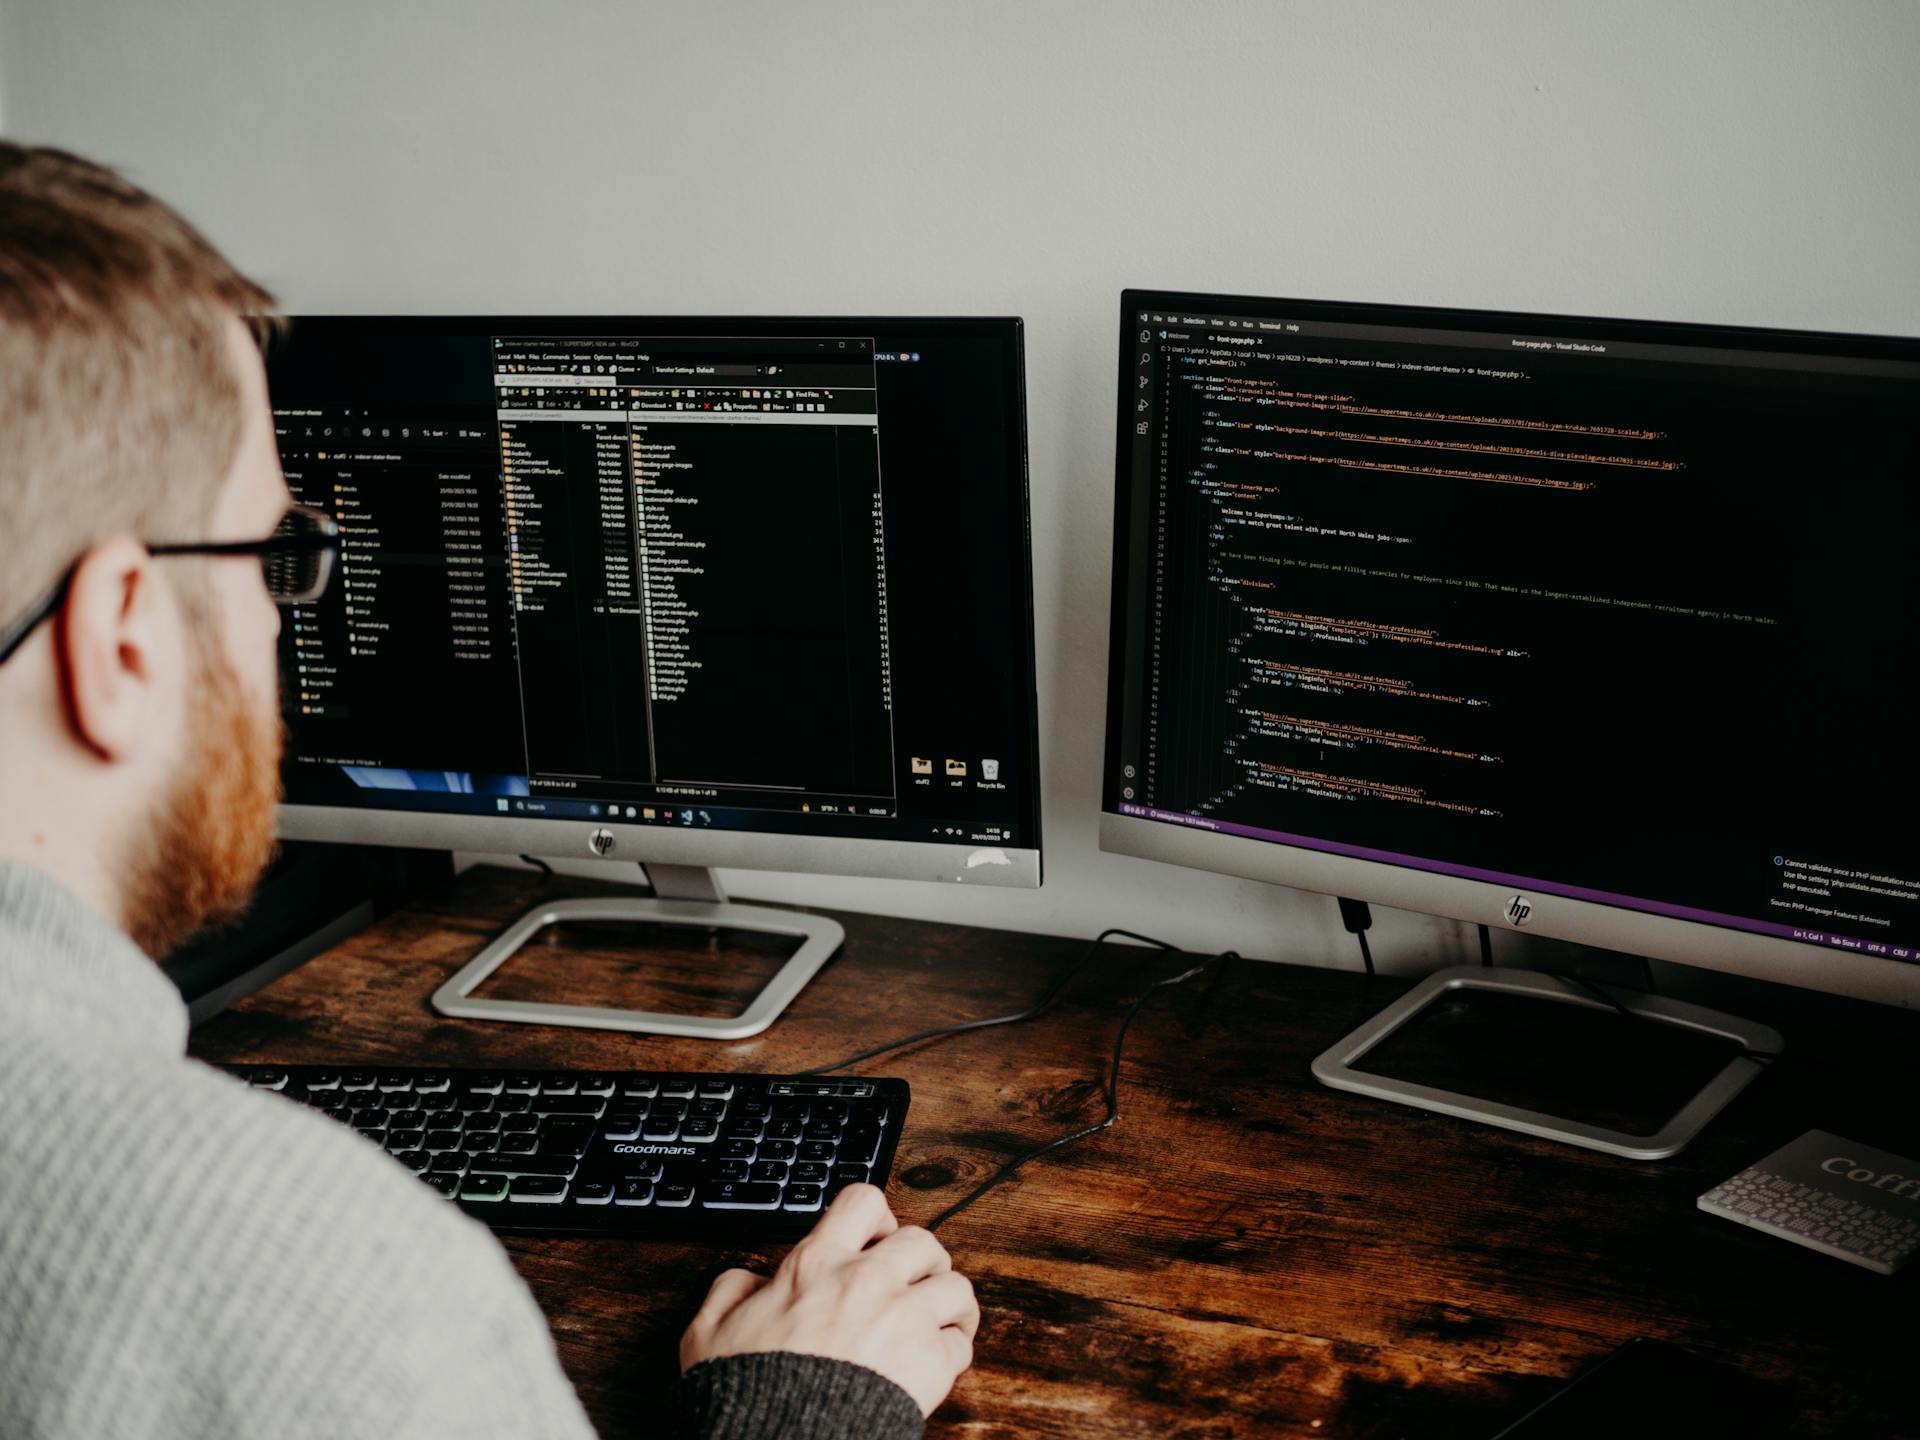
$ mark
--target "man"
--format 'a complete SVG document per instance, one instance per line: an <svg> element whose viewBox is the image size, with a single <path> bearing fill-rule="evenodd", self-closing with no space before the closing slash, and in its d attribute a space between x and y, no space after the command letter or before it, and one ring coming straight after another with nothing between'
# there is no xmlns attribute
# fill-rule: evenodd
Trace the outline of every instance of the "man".
<svg viewBox="0 0 1920 1440"><path fill-rule="evenodd" d="M279 748L275 645L279 622L255 542L273 534L288 505L254 334L273 303L172 211L110 172L62 153L0 143L0 1436L26 1437L586 1436L590 1429L531 1297L490 1235L365 1141L322 1117L184 1058L185 1008L150 958L244 904L270 850ZM769 1280L737 1270L720 1275L680 1345L683 1379L659 1408L699 1435L914 1435L969 1362L978 1313L970 1287L927 1231L899 1227L876 1188L845 1192Z"/></svg>

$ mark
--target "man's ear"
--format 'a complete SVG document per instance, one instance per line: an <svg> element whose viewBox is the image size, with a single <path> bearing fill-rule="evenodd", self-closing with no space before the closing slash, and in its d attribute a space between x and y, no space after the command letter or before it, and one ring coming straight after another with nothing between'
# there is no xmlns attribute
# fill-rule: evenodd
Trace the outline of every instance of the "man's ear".
<svg viewBox="0 0 1920 1440"><path fill-rule="evenodd" d="M180 619L174 598L145 547L129 537L118 537L94 547L76 566L65 604L56 619L54 645L70 722L76 739L104 761L129 761L158 738L159 700L176 685L183 658Z"/></svg>

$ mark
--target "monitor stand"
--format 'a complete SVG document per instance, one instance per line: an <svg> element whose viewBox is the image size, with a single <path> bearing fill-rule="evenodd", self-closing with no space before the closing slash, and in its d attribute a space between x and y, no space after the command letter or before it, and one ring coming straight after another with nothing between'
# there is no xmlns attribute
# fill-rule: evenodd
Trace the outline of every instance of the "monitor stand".
<svg viewBox="0 0 1920 1440"><path fill-rule="evenodd" d="M645 867L654 891L653 899L601 898L552 901L525 913L434 992L431 1003L439 1013L458 1018L497 1020L722 1040L742 1039L765 1031L844 941L844 929L834 920L795 911L727 903L716 876L706 867L650 864ZM578 921L619 921L642 925L744 930L794 936L802 943L743 1011L733 1017L689 1015L581 1005L475 998L472 992L545 926Z"/></svg>
<svg viewBox="0 0 1920 1440"><path fill-rule="evenodd" d="M1535 971L1458 965L1435 973L1313 1061L1312 1074L1328 1086L1637 1160L1660 1160L1676 1154L1782 1050L1783 1038L1768 1026L1663 996L1597 982L1578 982ZM1597 1125L1357 1068L1358 1062L1431 1005L1464 991L1484 991L1546 1003L1608 1011L1621 1010L1638 1019L1734 1043L1741 1048L1678 1112L1650 1134Z"/></svg>

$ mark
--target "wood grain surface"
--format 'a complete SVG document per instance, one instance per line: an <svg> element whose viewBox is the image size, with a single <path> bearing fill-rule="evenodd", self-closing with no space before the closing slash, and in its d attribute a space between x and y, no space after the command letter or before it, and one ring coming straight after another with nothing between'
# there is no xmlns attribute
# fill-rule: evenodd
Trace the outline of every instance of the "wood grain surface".
<svg viewBox="0 0 1920 1440"><path fill-rule="evenodd" d="M1814 1126L1920 1157L1914 1114L1915 1016L1868 1008L1787 1006L1788 1051L1679 1159L1655 1164L1624 1161L1320 1088L1307 1072L1314 1056L1406 987L1325 969L1234 960L1147 1002L1128 1038L1117 1127L1032 1165L940 1231L984 1307L975 1365L928 1427L933 1436L1489 1436L1630 1336L1659 1336L1733 1363L1774 1386L1797 1434L1919 1436L1912 1365L1918 1267L1889 1280L1703 1215L1697 1195ZM802 1069L919 1028L1022 1009L1077 958L1081 941L841 913L847 946L768 1033L723 1044L440 1018L427 1005L430 992L515 914L540 900L616 887L484 868L333 950L195 1031L191 1050L213 1060L785 1072ZM1121 1013L1144 984L1192 962L1130 946L1106 946L1043 1019L919 1046L854 1069L908 1079L915 1094L888 1194L903 1222L925 1222L1020 1150L1100 1117L1102 1080ZM606 1437L653 1434L679 1334L718 1268L776 1265L780 1249L513 1237L504 1242L551 1321L563 1362ZM636 950L634 932L580 932L534 946L482 993L734 1011L780 957L682 931Z"/></svg>

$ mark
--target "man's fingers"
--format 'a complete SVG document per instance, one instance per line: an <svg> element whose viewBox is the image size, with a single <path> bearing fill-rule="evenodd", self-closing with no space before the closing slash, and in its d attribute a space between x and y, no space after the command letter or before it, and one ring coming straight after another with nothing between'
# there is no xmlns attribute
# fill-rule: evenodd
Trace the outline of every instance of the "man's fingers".
<svg viewBox="0 0 1920 1440"><path fill-rule="evenodd" d="M908 1285L951 1270L952 1266L948 1252L931 1233L919 1227L905 1227L896 1230L871 1247L870 1254L876 1262L884 1264L890 1274L901 1284Z"/></svg>
<svg viewBox="0 0 1920 1440"><path fill-rule="evenodd" d="M970 1367L973 1360L973 1342L970 1334L957 1327L945 1327L938 1333L938 1339L948 1363L956 1377Z"/></svg>
<svg viewBox="0 0 1920 1440"><path fill-rule="evenodd" d="M765 1278L743 1269L728 1269L716 1277L694 1320L694 1326L711 1328L721 1322L736 1306L756 1292L766 1283Z"/></svg>
<svg viewBox="0 0 1920 1440"><path fill-rule="evenodd" d="M898 1229L898 1223L887 1205L882 1191L872 1185L858 1184L844 1190L817 1223L808 1237L809 1242L840 1247L857 1252Z"/></svg>
<svg viewBox="0 0 1920 1440"><path fill-rule="evenodd" d="M921 1307L922 1313L937 1327L954 1329L970 1342L977 1331L980 1315L972 1284L964 1276L950 1270L921 1281L911 1287L909 1293Z"/></svg>

